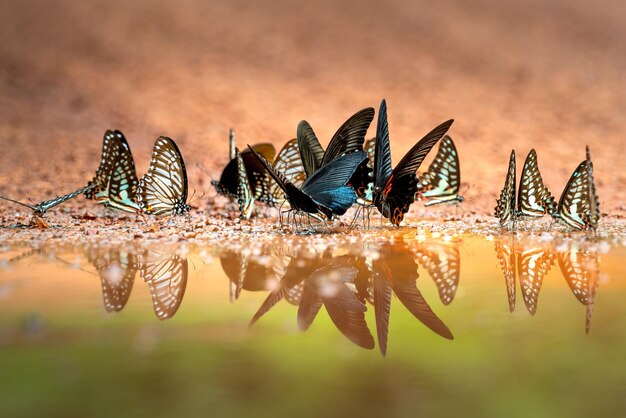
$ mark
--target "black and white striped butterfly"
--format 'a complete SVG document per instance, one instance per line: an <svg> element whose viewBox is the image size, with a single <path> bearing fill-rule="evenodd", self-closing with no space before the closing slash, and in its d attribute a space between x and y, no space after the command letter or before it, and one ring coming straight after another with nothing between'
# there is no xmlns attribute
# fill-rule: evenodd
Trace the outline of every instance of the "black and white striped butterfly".
<svg viewBox="0 0 626 418"><path fill-rule="evenodd" d="M87 260L96 268L101 281L104 308L108 312L120 312L125 306L130 296L134 282L138 265L135 255L117 248L106 249L98 248L91 248L86 251Z"/></svg>
<svg viewBox="0 0 626 418"><path fill-rule="evenodd" d="M425 199L429 201L424 206L430 206L440 204L458 204L463 202L463 197L459 195L460 179L460 169L458 153L454 143L451 137L447 135L440 142L438 153L426 172L418 177L418 182L415 201Z"/></svg>
<svg viewBox="0 0 626 418"><path fill-rule="evenodd" d="M500 225L504 227L511 224L513 228L518 217L540 217L546 214L552 214L556 208L556 203L554 198L544 184L538 167L536 150L532 149L529 153L525 161L522 171L516 203L515 184L515 153L512 151L509 164L509 168L503 189L497 202L495 212L495 216L500 219Z"/></svg>
<svg viewBox="0 0 626 418"><path fill-rule="evenodd" d="M188 275L188 260L175 255L160 257L154 261L148 259L143 261L140 272L143 279L148 284L153 304L153 309L157 317L161 320L165 320L174 316L179 308L184 296L186 288Z"/></svg>
<svg viewBox="0 0 626 418"><path fill-rule="evenodd" d="M32 210L34 215L38 217L43 217L48 210L54 207L80 195L92 191L96 187L95 184L91 184L75 191L59 197L53 198L55 199L46 200L36 204L28 204L21 202L2 196L0 196L0 199L15 203L28 208Z"/></svg>
<svg viewBox="0 0 626 418"><path fill-rule="evenodd" d="M181 153L173 140L162 136L157 139L154 146L149 169L139 182L137 195L140 208L145 213L159 216L189 213L190 207L186 202L188 194L188 180L185 165Z"/></svg>
<svg viewBox="0 0 626 418"><path fill-rule="evenodd" d="M520 247L514 240L510 243L505 241L507 237L496 240L495 248L497 257L504 275L507 289L509 308L512 313L515 308L516 296L516 277L519 281L523 299L528 310L531 315L535 315L538 305L538 298L543 282L544 278L548 273L554 263L554 254L552 250L542 245L534 246L529 246L525 248Z"/></svg>
<svg viewBox="0 0 626 418"><path fill-rule="evenodd" d="M569 179L561 196L556 211L552 214L553 218L576 230L581 230L596 229L599 218L599 203L593 182L593 170L590 157L580 163Z"/></svg>
<svg viewBox="0 0 626 418"><path fill-rule="evenodd" d="M108 131L105 135L105 142L108 142L108 148L118 150L114 153L110 151L108 159L112 160L112 168L105 184L101 186L95 196L97 202L111 208L127 212L135 213L142 212L137 201L137 190L139 181L137 177L134 160L128 143L122 132L116 130L114 131ZM103 164L102 162L94 179L101 177L100 172ZM103 143L103 161L105 160L104 155L104 150L105 146ZM110 167L108 162L105 167Z"/></svg>
<svg viewBox="0 0 626 418"><path fill-rule="evenodd" d="M593 306L595 297L599 282L599 258L597 254L588 250L576 249L571 249L568 251L558 253L559 266L564 277L573 294L580 303L586 306L586 333L589 333L593 311Z"/></svg>

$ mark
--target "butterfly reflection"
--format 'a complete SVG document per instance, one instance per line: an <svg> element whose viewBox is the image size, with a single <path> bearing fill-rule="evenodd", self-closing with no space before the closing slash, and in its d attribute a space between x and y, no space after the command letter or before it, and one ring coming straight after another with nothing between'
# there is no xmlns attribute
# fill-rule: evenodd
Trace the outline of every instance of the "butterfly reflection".
<svg viewBox="0 0 626 418"><path fill-rule="evenodd" d="M85 249L85 254L88 260L95 268L100 278L102 288L104 309L108 312L120 312L126 305L130 296L138 267L137 260L135 255L119 248L110 248L93 247Z"/></svg>
<svg viewBox="0 0 626 418"><path fill-rule="evenodd" d="M415 251L417 262L425 268L435 283L437 287L441 301L445 305L449 305L454 298L458 287L460 272L460 256L457 242L433 240L427 240L419 243Z"/></svg>
<svg viewBox="0 0 626 418"><path fill-rule="evenodd" d="M596 247L588 243L565 242L533 242L533 238L527 237L518 240L515 236L504 236L496 240L496 254L505 277L510 312L515 309L516 295L516 279L519 280L523 298L529 312L534 315L537 309L539 294L545 277L557 260L561 272L572 293L580 303L586 306L586 332L589 332L595 296L598 287L599 271L599 257Z"/></svg>
<svg viewBox="0 0 626 418"><path fill-rule="evenodd" d="M290 299L297 302L298 306L297 322L300 330L307 330L312 324L323 305L336 328L355 345L371 350L374 346L374 340L365 320L366 305L356 295L354 289L354 283L358 273L357 268L350 263L352 257L348 256L334 257L324 255L320 257L310 258L296 257L292 258L286 268L285 273L278 285L272 290L251 321L251 325L255 323L282 299Z"/></svg>
<svg viewBox="0 0 626 418"><path fill-rule="evenodd" d="M528 239L524 243L517 241L516 236L505 236L496 240L496 254L505 278L510 312L514 312L516 301L516 280L519 281L523 300L530 314L534 315L537 310L539 294L545 277L555 262L555 256L550 243L538 243Z"/></svg>
<svg viewBox="0 0 626 418"><path fill-rule="evenodd" d="M574 245L569 245L564 252L558 252L558 261L560 269L565 279L573 294L580 303L586 306L586 316L585 327L586 333L589 333L592 319L594 301L599 281L599 256L593 247L581 248Z"/></svg>
<svg viewBox="0 0 626 418"><path fill-rule="evenodd" d="M425 300L417 286L418 268L413 252L402 242L397 242L392 245L388 244L379 249L379 255L372 263L372 291L376 321L379 349L384 356L387 350L388 332L391 309L391 297L393 293L413 316L438 335L448 339L453 339L452 333L442 320L436 315Z"/></svg>
<svg viewBox="0 0 626 418"><path fill-rule="evenodd" d="M239 298L242 290L251 291L267 291L272 289L280 279L284 270L286 263L283 258L278 257L262 256L254 254L249 254L236 248L223 250L220 255L220 263L230 282L229 290L231 303Z"/></svg>
<svg viewBox="0 0 626 418"><path fill-rule="evenodd" d="M141 276L148 285L152 299L154 312L160 320L165 320L174 316L179 308L185 293L187 283L188 271L188 266L187 259L174 254L164 255L149 253L143 254L140 270Z"/></svg>

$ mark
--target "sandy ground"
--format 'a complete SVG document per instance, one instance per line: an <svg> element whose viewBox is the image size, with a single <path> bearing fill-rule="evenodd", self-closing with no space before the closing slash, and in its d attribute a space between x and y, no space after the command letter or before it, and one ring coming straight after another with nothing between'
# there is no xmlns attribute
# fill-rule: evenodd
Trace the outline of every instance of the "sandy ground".
<svg viewBox="0 0 626 418"><path fill-rule="evenodd" d="M468 183L465 208L468 213L489 214L502 185L511 148L517 149L519 167L531 147L536 148L545 182L557 197L584 154L585 143L592 147L602 211L618 218L626 214L622 193L625 188L626 92L626 3L607 0L591 3L583 1L458 1L326 2L177 1L96 1L72 2L27 0L0 3L0 193L20 199L42 200L84 185L97 167L103 131L108 128L122 129L131 143L140 175L146 170L154 138L164 134L178 141L188 166L191 189L213 194L206 171L217 177L226 160L228 128L236 127L239 144L270 141L278 147L294 136L298 121L308 119L324 144L347 117L367 105L377 108L381 98L387 98L394 162L427 131L448 117L456 120L451 132L459 147L463 181ZM1 204L0 217L4 226L15 223L16 206ZM78 199L69 206L81 215L87 209L100 213L88 202ZM61 223L71 224L73 217L61 214Z"/></svg>

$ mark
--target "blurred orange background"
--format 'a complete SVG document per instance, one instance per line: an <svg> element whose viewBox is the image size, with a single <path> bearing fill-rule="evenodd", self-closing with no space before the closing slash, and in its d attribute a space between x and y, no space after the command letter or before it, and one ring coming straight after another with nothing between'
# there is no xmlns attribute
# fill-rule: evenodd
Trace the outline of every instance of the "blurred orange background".
<svg viewBox="0 0 626 418"><path fill-rule="evenodd" d="M154 138L164 134L178 141L189 169L191 189L210 191L209 179L200 166L217 176L228 157L228 128L235 127L239 145L267 140L279 147L294 135L301 118L310 121L323 145L349 115L368 105L377 108L383 96L388 100L393 159L396 163L416 140L446 118L457 120L450 133L457 142L461 158L462 180L470 184L465 208L485 214L491 210L502 185L511 148L518 152L518 174L527 152L536 147L544 180L557 199L575 166L584 158L584 144L591 144L602 210L617 215L625 213L620 192L625 189L626 101L626 3L615 1L451 1L405 1L297 2L278 0L259 2L231 1L89 1L75 2L26 0L0 3L0 193L19 198L44 199L82 185L91 177L98 164L102 135L107 128L122 129L131 144L140 174L146 171ZM376 135L374 125L367 136Z"/></svg>

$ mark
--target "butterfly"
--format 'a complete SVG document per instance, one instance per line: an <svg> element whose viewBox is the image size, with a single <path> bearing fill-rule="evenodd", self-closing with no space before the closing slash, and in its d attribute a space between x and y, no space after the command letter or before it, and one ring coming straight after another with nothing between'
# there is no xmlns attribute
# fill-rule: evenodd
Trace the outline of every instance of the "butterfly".
<svg viewBox="0 0 626 418"><path fill-rule="evenodd" d="M105 189L113 172L115 161L117 161L122 150L122 146L115 132L108 130L106 130L103 139L100 164L93 179L87 183L89 186L94 184L94 187L85 192L85 197L91 200L95 199L102 202L106 201L106 193L104 193L104 197L97 198L98 194L102 193L103 189Z"/></svg>
<svg viewBox="0 0 626 418"><path fill-rule="evenodd" d="M509 308L512 313L515 309L516 295L516 278L518 275L523 299L528 310L532 316L536 313L538 302L538 298L544 278L548 273L554 263L554 252L544 246L538 246L525 248L521 248L515 241L508 243L503 239L497 239L495 247L497 259L504 274L507 291Z"/></svg>
<svg viewBox="0 0 626 418"><path fill-rule="evenodd" d="M293 211L304 212L315 215L321 213L329 220L335 215L343 215L357 199L353 188L346 185L356 169L366 158L366 153L362 151L351 152L336 158L316 171L306 179L301 188L298 187L290 181L270 163L259 154L250 148L261 162L267 171L282 190Z"/></svg>
<svg viewBox="0 0 626 418"><path fill-rule="evenodd" d="M447 305L451 303L457 291L460 274L460 258L458 245L443 243L421 243L416 248L416 254L418 262L426 269L436 285L439 293L440 298L443 304Z"/></svg>
<svg viewBox="0 0 626 418"><path fill-rule="evenodd" d="M451 137L446 134L440 142L438 153L426 172L418 178L417 190L415 200L420 200L425 199L429 200L424 206L429 206L446 203L457 204L463 202L463 197L459 196L460 178L460 169L458 153L454 143Z"/></svg>
<svg viewBox="0 0 626 418"><path fill-rule="evenodd" d="M36 217L43 217L47 211L53 207L58 205L87 192L91 191L96 187L95 184L91 184L75 191L59 197L52 199L43 201L39 203L31 205L21 202L2 196L0 196L0 199L6 200L20 205L31 209Z"/></svg>
<svg viewBox="0 0 626 418"><path fill-rule="evenodd" d="M297 140L304 170L307 178L311 176L322 167L328 164L339 156L356 151L362 151L365 135L374 117L374 109L369 107L359 111L349 118L337 131L333 136L328 144L328 148L324 151L312 128L308 122L303 120L299 124L297 130Z"/></svg>
<svg viewBox="0 0 626 418"><path fill-rule="evenodd" d="M427 154L448 130L454 121L449 120L436 127L411 148L400 162L392 169L389 133L387 118L387 107L386 102L383 98L379 109L375 147L374 170L374 180L373 203L384 217L389 219L393 225L399 226L413 201L417 188L417 181L416 172Z"/></svg>
<svg viewBox="0 0 626 418"><path fill-rule="evenodd" d="M599 205L598 199L593 182L593 169L590 159L586 159L580 163L569 179L561 196L556 210L552 214L553 218L576 230L585 230L597 228L599 213L598 211Z"/></svg>
<svg viewBox="0 0 626 418"><path fill-rule="evenodd" d="M405 247L392 249L388 245L381 249L379 258L374 260L372 265L373 275L373 285L374 307L379 348L382 355L386 355L392 292L413 316L434 332L447 339L453 339L452 333L445 324L432 310L417 287L418 271L418 266L415 262L413 254Z"/></svg>
<svg viewBox="0 0 626 418"><path fill-rule="evenodd" d="M510 156L508 169L503 188L497 201L494 213L494 216L499 219L501 228L511 224L514 226L516 218L515 202L516 194L516 163L515 152L513 149Z"/></svg>
<svg viewBox="0 0 626 418"><path fill-rule="evenodd" d="M104 186L100 188L95 197L98 203L102 203L107 207L123 211L135 213L141 212L137 199L137 190L139 181L137 177L134 160L128 142L124 136L119 130L114 131L108 131L105 135L105 141L109 140L110 143L109 148L114 148L113 143L117 143L117 151L113 161L112 168ZM103 156L105 146L103 144Z"/></svg>
<svg viewBox="0 0 626 418"><path fill-rule="evenodd" d="M138 266L135 255L115 248L107 250L103 250L99 248L92 248L87 251L87 258L92 265L96 268L100 278L103 296L104 307L107 312L120 312L125 306L130 296L134 282Z"/></svg>
<svg viewBox="0 0 626 418"><path fill-rule="evenodd" d="M176 144L172 139L161 136L155 142L148 172L142 177L138 184L137 193L138 202L142 212L159 216L169 214L184 214L189 212L190 207L186 202L188 194L188 181L184 161Z"/></svg>
<svg viewBox="0 0 626 418"><path fill-rule="evenodd" d="M536 150L532 149L529 153L525 161L522 171L517 198L517 209L515 206L515 155L513 150L510 159L509 168L503 189L498 200L495 212L500 221L501 226L505 226L512 221L514 226L517 217L540 217L546 214L552 214L556 209L556 201L550 192L544 184L538 167Z"/></svg>
<svg viewBox="0 0 626 418"><path fill-rule="evenodd" d="M185 293L187 283L188 271L188 264L187 260L176 255L172 255L159 258L155 261L143 260L140 271L141 276L148 285L152 299L154 312L160 320L165 320L174 316L179 308Z"/></svg>
<svg viewBox="0 0 626 418"><path fill-rule="evenodd" d="M586 333L589 333L592 317L594 300L598 285L599 261L599 257L594 253L590 251L576 250L572 250L558 253L558 260L560 269L566 281L572 292L579 302L586 306Z"/></svg>
<svg viewBox="0 0 626 418"><path fill-rule="evenodd" d="M242 162L237 162L237 150L235 142L234 130L231 129L230 142L230 146L232 153L231 159L224 169L219 181L211 181L217 192L222 195L241 201L242 197L239 193L242 187L246 187L245 191L248 196L244 199L248 199L246 207L249 213L241 214L241 218L249 219L254 206L254 201L259 200L267 200L269 194L270 180L262 166L249 150L240 151ZM253 148L271 162L274 158L275 152L274 146L268 143L261 143L253 146ZM245 172L247 178L238 175ZM243 169L239 166L243 164Z"/></svg>

